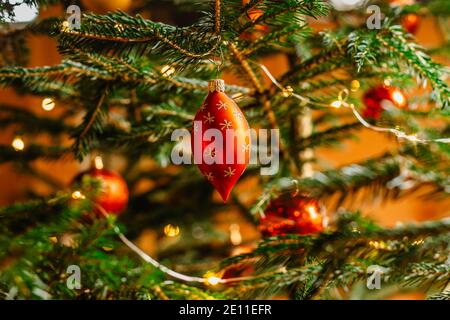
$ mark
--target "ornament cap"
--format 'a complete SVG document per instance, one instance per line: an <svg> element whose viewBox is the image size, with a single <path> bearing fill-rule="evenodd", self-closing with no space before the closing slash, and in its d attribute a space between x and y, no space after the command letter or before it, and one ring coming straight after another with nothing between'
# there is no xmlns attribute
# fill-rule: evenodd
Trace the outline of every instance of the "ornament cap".
<svg viewBox="0 0 450 320"><path fill-rule="evenodd" d="M212 79L214 80L210 80L208 84L209 90L209 92L215 92L213 91L224 92L225 90L225 84L224 80L220 79Z"/></svg>

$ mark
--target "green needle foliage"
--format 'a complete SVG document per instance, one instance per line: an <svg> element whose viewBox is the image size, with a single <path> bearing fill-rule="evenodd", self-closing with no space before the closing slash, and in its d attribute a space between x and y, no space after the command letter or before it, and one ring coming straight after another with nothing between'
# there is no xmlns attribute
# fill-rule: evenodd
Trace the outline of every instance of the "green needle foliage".
<svg viewBox="0 0 450 320"><path fill-rule="evenodd" d="M157 1L145 1L126 12L116 11L101 15L83 10L80 29L71 29L64 24L64 16L41 19L20 30L4 33L0 24L0 87L15 89L19 94L51 97L64 112L56 119L22 106L0 104L0 129L11 128L27 142L24 150L18 152L9 144L0 145L0 163L13 163L16 169L46 184L51 190L51 196L41 196L25 185L30 199L0 208L0 297L6 299L205 299L268 298L282 291L295 299L340 299L342 290L354 298L366 284L370 265L384 267L382 288L410 288L423 290L429 299L448 299L450 224L448 219L384 228L360 214L358 208L378 201L413 196L435 201L447 199L450 191L450 149L447 143L433 142L424 144L398 139L398 147L379 155L337 168L327 166L315 153L318 149L339 147L348 139L356 140L363 127L348 108L337 109L328 107L355 78L361 86L359 92L350 91L346 101L360 111L364 108L361 93L387 79L407 90L420 86L427 89L413 98L415 102L430 104L430 111L386 110L376 125L393 128L427 139L449 138L450 93L447 68L434 61L434 54L448 55L448 30L442 30L447 39L441 47L423 49L399 24L406 12L448 18L450 6L447 0L436 0L396 9L379 0L385 17L380 30L368 30L364 19L345 19L350 13L365 13L365 8L347 13L335 11L323 0L251 0L244 4L239 0L206 1L197 7L187 0L178 8L186 18L195 9L199 19L192 24L177 25L147 19L145 13ZM170 158L174 145L171 136L175 129L191 129L192 121L208 90L208 79L221 78L223 74L234 74L241 80L239 85L227 85L226 92L239 103L252 128L280 128L280 169L274 176L259 176L259 164L249 167L241 180L258 181L259 198L249 203L233 193L229 204L216 203L212 188L193 166L172 166ZM251 253L229 257L229 235L215 228L212 222L214 214L232 209L239 211L247 222L256 224L271 200L286 192L301 192L324 202L333 221L324 232L306 236L288 235L263 239ZM121 156L125 161L122 174L132 192L126 211L119 217L102 217L95 206L100 186L89 178L69 187L40 172L35 160L83 159L98 154ZM116 233L118 227L134 241L147 229L160 230L170 222L182 226L181 241L168 250L162 244L158 256L162 263L176 271L200 277L212 270L222 277L252 275L215 287L197 283L184 283L147 264L121 242ZM61 57L60 63L50 66L26 67L29 56L26 39L29 34L54 38ZM276 78L285 91L273 83L268 84L258 62L276 52L288 57L290 69ZM314 31L309 22L331 17L338 27L334 30ZM78 266L81 271L81 289L71 289L69 266ZM13 17L13 6L0 0L0 23ZM67 1L23 1L42 8ZM313 163L317 169L314 175L305 177L301 173L307 163ZM298 134L311 110L313 115L309 132ZM141 192L143 184L152 186ZM84 197L72 195L79 190Z"/></svg>

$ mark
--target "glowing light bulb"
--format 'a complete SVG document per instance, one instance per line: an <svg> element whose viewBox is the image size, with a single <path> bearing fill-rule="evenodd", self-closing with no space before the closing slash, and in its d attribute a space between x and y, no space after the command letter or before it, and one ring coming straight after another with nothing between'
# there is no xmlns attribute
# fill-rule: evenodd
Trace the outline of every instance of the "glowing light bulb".
<svg viewBox="0 0 450 320"><path fill-rule="evenodd" d="M164 234L168 237L173 237L178 236L180 232L180 228L177 226L170 224L169 224L164 227Z"/></svg>
<svg viewBox="0 0 450 320"><path fill-rule="evenodd" d="M293 93L293 88L289 86L288 86L284 88L282 93L283 97L290 97Z"/></svg>
<svg viewBox="0 0 450 320"><path fill-rule="evenodd" d="M416 142L420 141L418 137L417 138L417 134L413 134L411 135L407 135L406 137L409 141Z"/></svg>
<svg viewBox="0 0 450 320"><path fill-rule="evenodd" d="M204 276L204 277L206 284L213 286L214 286L220 283L222 280L218 275L213 272L207 272Z"/></svg>
<svg viewBox="0 0 450 320"><path fill-rule="evenodd" d="M61 30L64 32L69 32L70 30L70 25L68 21L63 21L61 26Z"/></svg>
<svg viewBox="0 0 450 320"><path fill-rule="evenodd" d="M358 91L360 87L360 82L357 80L352 80L350 85L351 87L351 91L354 92Z"/></svg>
<svg viewBox="0 0 450 320"><path fill-rule="evenodd" d="M104 168L104 166L103 161L101 156L96 156L94 159L94 165L96 169L100 170Z"/></svg>
<svg viewBox="0 0 450 320"><path fill-rule="evenodd" d="M234 245L238 245L242 243L242 236L240 231L240 227L238 224L234 223L230 225L230 242Z"/></svg>
<svg viewBox="0 0 450 320"><path fill-rule="evenodd" d="M314 219L318 217L318 213L316 207L312 205L308 205L306 208L306 209L310 215L311 218Z"/></svg>
<svg viewBox="0 0 450 320"><path fill-rule="evenodd" d="M71 196L73 196L71 197L75 200L85 199L85 197L81 192L77 190L78 191L74 191Z"/></svg>
<svg viewBox="0 0 450 320"><path fill-rule="evenodd" d="M342 101L336 100L330 103L330 105L331 107L336 108L340 108L342 105Z"/></svg>
<svg viewBox="0 0 450 320"><path fill-rule="evenodd" d="M383 85L390 86L392 83L392 79L390 77L386 77L388 78L384 79L383 83L385 84Z"/></svg>
<svg viewBox="0 0 450 320"><path fill-rule="evenodd" d="M400 107L404 105L406 100L404 95L403 94L400 90L397 89L392 92L392 98L395 103Z"/></svg>
<svg viewBox="0 0 450 320"><path fill-rule="evenodd" d="M54 109L55 105L55 103L52 98L44 98L42 101L42 108L46 111L50 111Z"/></svg>
<svg viewBox="0 0 450 320"><path fill-rule="evenodd" d="M25 144L21 137L15 137L12 142L11 144L15 151L20 151L24 150L25 146Z"/></svg>

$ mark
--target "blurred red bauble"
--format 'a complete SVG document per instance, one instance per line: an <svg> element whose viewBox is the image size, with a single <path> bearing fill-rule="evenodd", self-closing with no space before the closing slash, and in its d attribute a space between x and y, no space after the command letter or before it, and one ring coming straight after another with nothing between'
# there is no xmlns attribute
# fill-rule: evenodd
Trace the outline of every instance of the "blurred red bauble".
<svg viewBox="0 0 450 320"><path fill-rule="evenodd" d="M415 34L419 26L420 22L420 18L417 14L411 13L404 15L401 21L401 24L406 31L412 34Z"/></svg>
<svg viewBox="0 0 450 320"><path fill-rule="evenodd" d="M382 85L371 89L365 93L363 97L363 101L366 107L363 111L363 117L368 118L375 120L379 119L381 115L386 108L388 104L392 105L398 108L402 109L406 107L408 103L406 97L401 89L394 87Z"/></svg>
<svg viewBox="0 0 450 320"><path fill-rule="evenodd" d="M265 212L265 216L260 219L260 230L265 237L289 234L294 234L303 235L315 233L323 231L326 225L326 216L324 212L324 207L316 200L310 197L303 195L297 195L285 194L271 201Z"/></svg>
<svg viewBox="0 0 450 320"><path fill-rule="evenodd" d="M92 169L78 175L75 181L80 181L86 175L101 181L101 190L95 199L96 203L109 213L114 214L120 214L125 208L128 202L129 197L129 193L127 185L124 179L116 173L103 169Z"/></svg>

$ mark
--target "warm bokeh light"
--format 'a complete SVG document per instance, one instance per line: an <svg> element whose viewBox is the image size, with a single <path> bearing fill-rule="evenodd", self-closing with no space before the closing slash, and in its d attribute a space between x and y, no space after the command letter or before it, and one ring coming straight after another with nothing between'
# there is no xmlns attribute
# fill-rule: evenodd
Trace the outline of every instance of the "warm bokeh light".
<svg viewBox="0 0 450 320"><path fill-rule="evenodd" d="M74 191L72 194L72 198L75 200L85 199L85 197L81 192L77 190L78 191Z"/></svg>
<svg viewBox="0 0 450 320"><path fill-rule="evenodd" d="M220 283L222 279L215 273L213 272L207 272L204 276L204 277L206 284L213 286L214 286Z"/></svg>
<svg viewBox="0 0 450 320"><path fill-rule="evenodd" d="M392 98L395 103L400 107L403 107L406 103L406 99L404 95L400 90L396 89L392 91Z"/></svg>
<svg viewBox="0 0 450 320"><path fill-rule="evenodd" d="M294 90L293 89L292 87L288 86L287 86L283 89L282 93L283 97L287 97L286 98L291 96L292 95Z"/></svg>
<svg viewBox="0 0 450 320"><path fill-rule="evenodd" d="M350 85L352 93L353 92L355 92L359 90L360 86L360 82L357 80L352 80Z"/></svg>
<svg viewBox="0 0 450 320"><path fill-rule="evenodd" d="M25 146L25 144L22 138L20 137L15 137L11 144L13 148L17 151L21 151L24 150Z"/></svg>
<svg viewBox="0 0 450 320"><path fill-rule="evenodd" d="M101 156L96 156L94 159L94 165L96 169L100 170L104 168L103 160Z"/></svg>
<svg viewBox="0 0 450 320"><path fill-rule="evenodd" d="M171 224L167 224L164 228L164 234L168 237L173 237L178 236L180 232L180 228L177 226Z"/></svg>
<svg viewBox="0 0 450 320"><path fill-rule="evenodd" d="M50 111L54 109L55 105L55 103L52 98L44 98L42 101L42 108L46 111Z"/></svg>
<svg viewBox="0 0 450 320"><path fill-rule="evenodd" d="M330 105L331 107L336 108L340 108L342 106L342 102L338 100L336 100L330 103Z"/></svg>
<svg viewBox="0 0 450 320"><path fill-rule="evenodd" d="M242 243L242 237L239 224L235 223L234 223L230 225L230 242L234 245L238 245Z"/></svg>
<svg viewBox="0 0 450 320"><path fill-rule="evenodd" d="M311 215L309 216L313 219L316 219L318 216L317 208L313 205L309 205L306 207L306 211Z"/></svg>

